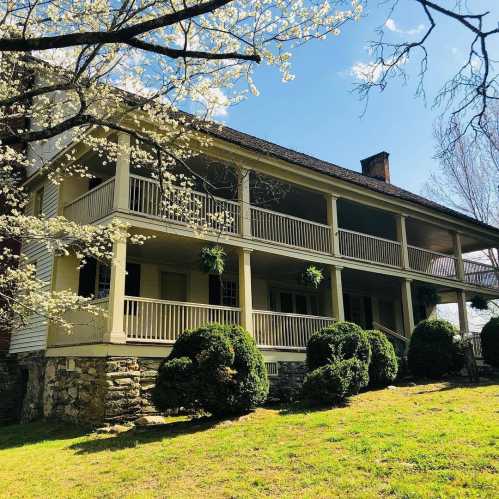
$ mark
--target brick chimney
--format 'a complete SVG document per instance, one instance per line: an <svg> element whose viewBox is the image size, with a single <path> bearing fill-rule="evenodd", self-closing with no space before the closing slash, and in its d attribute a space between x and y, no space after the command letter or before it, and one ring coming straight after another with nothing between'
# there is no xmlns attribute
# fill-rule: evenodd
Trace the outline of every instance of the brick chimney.
<svg viewBox="0 0 499 499"><path fill-rule="evenodd" d="M376 154L365 159L361 160L362 172L363 175L383 181L390 184L389 156L389 153L383 151Z"/></svg>

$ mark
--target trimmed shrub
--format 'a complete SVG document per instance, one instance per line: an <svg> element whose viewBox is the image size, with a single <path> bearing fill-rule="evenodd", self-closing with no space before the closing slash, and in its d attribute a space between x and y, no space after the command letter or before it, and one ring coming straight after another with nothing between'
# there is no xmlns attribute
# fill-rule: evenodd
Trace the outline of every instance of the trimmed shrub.
<svg viewBox="0 0 499 499"><path fill-rule="evenodd" d="M408 352L408 362L409 368L412 374L417 377L438 378L449 372L452 366L454 351L453 337L457 334L457 331L451 323L445 320L437 319L423 320L416 326L411 337Z"/></svg>
<svg viewBox="0 0 499 499"><path fill-rule="evenodd" d="M369 365L369 387L382 387L387 386L395 380L398 370L398 360L393 346L387 337L383 332L376 330L370 330L365 332L367 333L371 351L371 359Z"/></svg>
<svg viewBox="0 0 499 499"><path fill-rule="evenodd" d="M488 364L495 367L499 367L499 317L493 317L483 328L480 335L483 359Z"/></svg>
<svg viewBox="0 0 499 499"><path fill-rule="evenodd" d="M369 341L366 333L357 325L353 323L343 321L339 321L313 334L310 338L307 344L307 366L309 371L313 371L318 368L328 364L335 359L345 359L356 358L368 364L370 359L370 352Z"/></svg>
<svg viewBox="0 0 499 499"><path fill-rule="evenodd" d="M303 395L306 400L315 403L337 403L342 401L349 396L358 393L361 388L367 385L368 381L368 369L366 363L356 358L348 359L337 359L328 364L322 366L307 374L303 387Z"/></svg>
<svg viewBox="0 0 499 499"><path fill-rule="evenodd" d="M153 393L153 402L160 411L172 409L204 410L216 416L240 414L252 409L265 401L269 388L268 378L262 354L257 348L254 339L242 327L216 324L211 324L181 334L175 343L170 354L160 366L156 383Z"/></svg>

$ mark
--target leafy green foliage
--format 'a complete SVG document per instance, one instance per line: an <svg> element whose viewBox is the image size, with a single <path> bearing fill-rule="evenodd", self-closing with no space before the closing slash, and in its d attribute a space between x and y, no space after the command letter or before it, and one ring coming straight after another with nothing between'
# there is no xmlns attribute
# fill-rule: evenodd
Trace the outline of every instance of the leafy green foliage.
<svg viewBox="0 0 499 499"><path fill-rule="evenodd" d="M470 302L470 305L473 309L482 311L484 310L488 310L488 302L483 296L479 295L474 295Z"/></svg>
<svg viewBox="0 0 499 499"><path fill-rule="evenodd" d="M415 328L411 337L408 353L408 360L409 368L412 374L417 377L438 378L449 372L452 368L454 352L454 346L453 337L457 334L457 330L450 322L439 319L431 319L420 322Z"/></svg>
<svg viewBox="0 0 499 499"><path fill-rule="evenodd" d="M387 386L395 380L398 370L398 362L395 350L392 344L383 332L376 330L370 330L365 332L367 333L371 351L371 359L369 365L369 387L382 387Z"/></svg>
<svg viewBox="0 0 499 499"><path fill-rule="evenodd" d="M370 352L369 341L365 332L357 325L351 322L339 321L327 327L322 329L311 336L307 345L307 366L310 372L329 363L336 358L347 359L355 357L364 362L369 363L370 357Z"/></svg>
<svg viewBox="0 0 499 499"><path fill-rule="evenodd" d="M225 263L226 253L224 249L218 245L208 247L202 247L200 256L201 260L201 270L206 273L210 273L219 275L223 274L225 267Z"/></svg>
<svg viewBox="0 0 499 499"><path fill-rule="evenodd" d="M323 270L318 268L313 265L309 265L304 272L302 276L302 279L305 284L310 285L317 289L320 285L324 279Z"/></svg>
<svg viewBox="0 0 499 499"><path fill-rule="evenodd" d="M335 403L340 402L349 396L358 393L361 388L367 385L369 378L367 364L356 358L348 359L336 359L328 364L318 368L307 374L303 387L303 391L305 399L317 403Z"/></svg>
<svg viewBox="0 0 499 499"><path fill-rule="evenodd" d="M257 348L253 338L242 327L216 324L211 324L192 331L184 332L176 341L170 354L160 367L156 384L153 393L153 401L158 410L178 409L203 410L219 416L244 413L264 402L268 394L269 384L262 354Z"/></svg>
<svg viewBox="0 0 499 499"><path fill-rule="evenodd" d="M429 286L419 286L416 290L416 294L417 300L421 303L426 306L432 306L437 304L441 301L437 291L435 287Z"/></svg>
<svg viewBox="0 0 499 499"><path fill-rule="evenodd" d="M484 326L481 332L481 341L482 353L484 361L490 365L495 367L499 367L499 317L494 317Z"/></svg>

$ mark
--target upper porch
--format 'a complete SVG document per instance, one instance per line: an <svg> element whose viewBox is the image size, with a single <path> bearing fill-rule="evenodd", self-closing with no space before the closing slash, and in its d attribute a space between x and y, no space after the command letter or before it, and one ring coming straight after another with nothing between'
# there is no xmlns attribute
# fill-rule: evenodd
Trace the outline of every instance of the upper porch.
<svg viewBox="0 0 499 499"><path fill-rule="evenodd" d="M181 210L165 209L159 183L126 161L114 171L110 170L89 184L74 185L63 191L63 213L70 219L83 223L105 222L110 216L117 215L146 231L149 223L156 230L162 227L166 230L214 240L223 235L227 244L242 245L255 249L311 259L320 263L328 263L393 275L399 275L478 291L495 296L499 290L499 271L495 267L464 257L467 253L496 246L497 242L489 236L472 233L456 225L447 224L379 205L374 205L334 192L322 192L255 171L231 167L200 158L190 166L196 175L208 178L209 190L200 182L191 190L176 188L168 195L171 206L178 200L194 213L195 226L203 227L203 233L193 230L192 217L187 217Z"/></svg>

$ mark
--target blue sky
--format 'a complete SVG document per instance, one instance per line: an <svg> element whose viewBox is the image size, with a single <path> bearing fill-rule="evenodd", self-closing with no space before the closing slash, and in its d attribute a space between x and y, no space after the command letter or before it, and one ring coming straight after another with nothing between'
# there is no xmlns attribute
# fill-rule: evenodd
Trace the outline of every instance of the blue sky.
<svg viewBox="0 0 499 499"><path fill-rule="evenodd" d="M229 126L285 146L355 170L360 170L360 159L383 150L389 151L392 183L412 191L424 194L424 184L437 166L434 156L433 123L439 112L432 108L432 100L436 92L466 55L467 32L448 22L442 22L429 45L431 50L426 85L428 102L415 98L417 68L412 61L407 64L411 77L406 86L396 80L382 93L372 93L366 113L361 117L364 104L351 92L355 79L350 70L355 63L371 61L366 49L367 42L375 38L375 28L384 24L388 12L372 2L366 17L357 23L347 26L339 37L313 43L298 49L293 59L294 81L282 84L278 72L264 67L256 69L255 78L260 94L230 109L223 120ZM404 2L404 9L400 8L391 16L393 29L417 32L421 24L427 24L420 8L409 2ZM388 32L395 41L412 37L393 30ZM496 43L492 56L499 60L499 47ZM491 2L478 2L483 5Z"/></svg>

